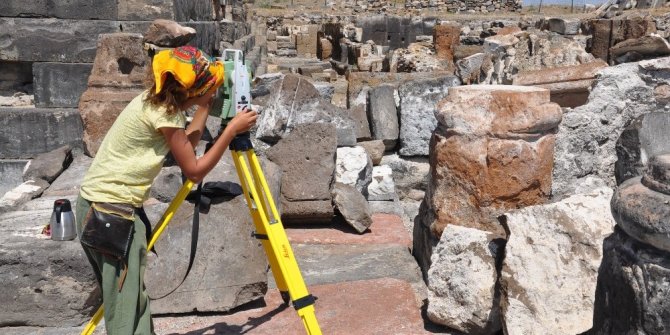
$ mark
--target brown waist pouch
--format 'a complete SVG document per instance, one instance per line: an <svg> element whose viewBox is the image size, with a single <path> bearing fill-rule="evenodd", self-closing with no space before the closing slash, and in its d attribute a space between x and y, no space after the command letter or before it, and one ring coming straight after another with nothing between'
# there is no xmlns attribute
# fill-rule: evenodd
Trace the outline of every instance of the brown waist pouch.
<svg viewBox="0 0 670 335"><path fill-rule="evenodd" d="M135 208L128 204L110 203L93 203L85 221L80 241L85 246L106 256L117 260L123 264L123 272L120 276L119 283L119 291L121 290L127 271L127 261L134 230L135 212Z"/></svg>

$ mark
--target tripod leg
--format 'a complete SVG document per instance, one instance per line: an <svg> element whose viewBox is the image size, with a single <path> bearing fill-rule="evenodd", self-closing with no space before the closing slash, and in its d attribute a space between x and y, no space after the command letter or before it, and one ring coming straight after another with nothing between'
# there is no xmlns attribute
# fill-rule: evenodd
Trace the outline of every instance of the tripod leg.
<svg viewBox="0 0 670 335"><path fill-rule="evenodd" d="M314 311L314 304L315 298L308 292L281 221L273 201L272 197L253 149L248 149L247 156L251 165L250 170L245 159L238 151L232 150L236 167L240 178L257 231L263 231L267 236L268 240L263 242L264 247L271 265L275 279L281 291L280 281L282 281L287 289L293 305L301 319L308 335L316 335L321 333ZM274 218L272 222L268 220L268 212L264 209L270 209ZM267 202L261 205L256 202Z"/></svg>

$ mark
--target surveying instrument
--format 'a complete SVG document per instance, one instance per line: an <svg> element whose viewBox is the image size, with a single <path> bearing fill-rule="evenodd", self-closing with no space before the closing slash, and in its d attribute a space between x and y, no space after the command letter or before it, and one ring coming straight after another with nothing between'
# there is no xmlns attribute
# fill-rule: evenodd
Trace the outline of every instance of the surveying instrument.
<svg viewBox="0 0 670 335"><path fill-rule="evenodd" d="M300 317L308 335L322 335L321 331L315 315L314 305L316 298L309 293L303 279L258 159L253 148L249 132L235 137L229 147L245 198L256 230L253 236L260 240L267 256L273 276L285 304L292 304ZM244 61L242 50L225 49L219 60L223 62L225 75L224 82L217 92L210 115L222 118L221 126L225 127L235 114L251 104L250 74ZM147 246L147 251L151 250L156 242L194 186L192 181L186 180L166 210L153 231L152 236ZM104 306L100 307L83 330L81 335L91 335L99 322L103 317Z"/></svg>

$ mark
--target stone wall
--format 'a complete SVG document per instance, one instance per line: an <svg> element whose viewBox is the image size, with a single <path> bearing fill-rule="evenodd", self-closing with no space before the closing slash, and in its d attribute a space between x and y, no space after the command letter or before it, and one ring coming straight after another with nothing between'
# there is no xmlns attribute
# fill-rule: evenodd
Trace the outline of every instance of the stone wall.
<svg viewBox="0 0 670 335"><path fill-rule="evenodd" d="M440 11L473 13L478 12L484 13L493 12L509 12L520 11L522 6L522 0L436 0L405 0L405 8L410 9L424 9Z"/></svg>

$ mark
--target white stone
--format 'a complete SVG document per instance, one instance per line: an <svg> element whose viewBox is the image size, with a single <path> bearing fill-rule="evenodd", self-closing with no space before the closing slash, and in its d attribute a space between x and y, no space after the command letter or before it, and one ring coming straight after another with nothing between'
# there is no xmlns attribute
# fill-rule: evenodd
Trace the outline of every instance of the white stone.
<svg viewBox="0 0 670 335"><path fill-rule="evenodd" d="M372 172L372 180L367 189L368 193L368 200L375 201L392 200L396 198L395 189L395 185L393 180L391 167L387 165L381 165L379 166L374 166Z"/></svg>
<svg viewBox="0 0 670 335"><path fill-rule="evenodd" d="M355 187L358 191L363 192L372 180L373 165L371 159L363 147L359 146L353 147L345 147L337 148L336 158L335 181L341 183Z"/></svg>

